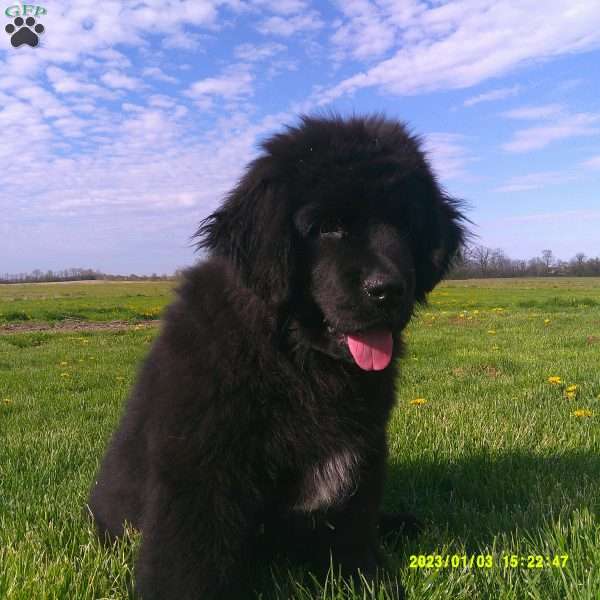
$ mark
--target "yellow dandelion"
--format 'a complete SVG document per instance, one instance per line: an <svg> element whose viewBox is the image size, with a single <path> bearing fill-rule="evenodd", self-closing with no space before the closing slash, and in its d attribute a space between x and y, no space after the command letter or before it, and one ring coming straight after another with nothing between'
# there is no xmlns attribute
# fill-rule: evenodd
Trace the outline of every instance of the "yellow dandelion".
<svg viewBox="0 0 600 600"><path fill-rule="evenodd" d="M480 311L479 310L475 310L473 311L474 315L478 315Z"/></svg>
<svg viewBox="0 0 600 600"><path fill-rule="evenodd" d="M3 404L10 404L14 401L10 398L3 398L2 401Z"/></svg>
<svg viewBox="0 0 600 600"><path fill-rule="evenodd" d="M65 372L63 372L59 375L62 377L68 377L70 376L69 373Z"/></svg>
<svg viewBox="0 0 600 600"><path fill-rule="evenodd" d="M490 335L495 335L496 333L496 331L494 330L489 330L486 332Z"/></svg>
<svg viewBox="0 0 600 600"><path fill-rule="evenodd" d="M571 384L573 385L569 385L565 390L567 393L572 392L577 392L578 388L578 385L576 384Z"/></svg>
<svg viewBox="0 0 600 600"><path fill-rule="evenodd" d="M545 319L544 321L544 325L547 325L551 323L551 320L549 319Z"/></svg>
<svg viewBox="0 0 600 600"><path fill-rule="evenodd" d="M553 385L560 385L562 382L562 380L560 376L550 376L548 379L548 383L552 384Z"/></svg>
<svg viewBox="0 0 600 600"><path fill-rule="evenodd" d="M591 417L593 414L591 410L587 409L578 409L570 413L573 415L571 416L580 417Z"/></svg>
<svg viewBox="0 0 600 600"><path fill-rule="evenodd" d="M410 401L411 406L412 405L416 405L418 406L423 405L427 403L427 400L424 398L417 398Z"/></svg>

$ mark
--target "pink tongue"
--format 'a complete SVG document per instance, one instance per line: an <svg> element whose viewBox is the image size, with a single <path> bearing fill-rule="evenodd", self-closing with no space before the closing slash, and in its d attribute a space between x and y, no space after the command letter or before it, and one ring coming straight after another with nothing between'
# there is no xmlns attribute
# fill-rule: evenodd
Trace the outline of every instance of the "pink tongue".
<svg viewBox="0 0 600 600"><path fill-rule="evenodd" d="M346 336L349 349L357 365L364 370L381 370L387 367L391 360L393 345L392 333L388 331L373 331L366 333Z"/></svg>

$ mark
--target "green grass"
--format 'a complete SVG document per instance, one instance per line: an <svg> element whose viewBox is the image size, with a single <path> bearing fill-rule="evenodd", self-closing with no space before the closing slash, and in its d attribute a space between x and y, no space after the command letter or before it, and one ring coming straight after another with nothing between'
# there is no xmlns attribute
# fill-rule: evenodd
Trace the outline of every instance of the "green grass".
<svg viewBox="0 0 600 600"><path fill-rule="evenodd" d="M74 319L84 321L141 320L156 319L172 297L173 282L167 281L143 282L116 282L91 281L71 283L18 284L0 284L0 325L4 323L34 321L53 322Z"/></svg>
<svg viewBox="0 0 600 600"><path fill-rule="evenodd" d="M390 465L385 508L411 510L424 520L425 528L417 540L388 540L385 550L407 589L409 600L473 599L598 600L600 592L600 279L453 281L440 287L410 325L398 388L398 403L389 429ZM0 598L12 600L126 598L137 540L135 535L113 548L101 547L83 510L89 486L138 365L157 330L131 330L111 332L0 334ZM126 292L151 306L169 297L168 284L128 284L62 285L60 298L52 298L39 286L0 286L1 312L6 311L7 288L29 288L26 300L18 289L19 309L41 316L44 310L57 312L71 300L73 309L127 305ZM366 592L334 577L317 587L307 574L277 566L268 598L306 600L395 599L395 592L383 585ZM419 554L445 557L491 555L493 568L456 567L410 569L410 556ZM509 555L569 555L566 567L531 568L502 566ZM575 398L567 398L564 390L571 384L578 385ZM592 417L572 416L577 409L591 411ZM550 385L549 376L561 376L562 384ZM423 405L410 404L416 398L426 399Z"/></svg>

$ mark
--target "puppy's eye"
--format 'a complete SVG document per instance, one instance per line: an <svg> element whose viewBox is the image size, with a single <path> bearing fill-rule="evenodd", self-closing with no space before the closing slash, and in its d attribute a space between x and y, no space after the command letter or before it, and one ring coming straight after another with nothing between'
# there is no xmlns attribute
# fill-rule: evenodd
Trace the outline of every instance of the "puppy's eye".
<svg viewBox="0 0 600 600"><path fill-rule="evenodd" d="M336 239L340 239L346 236L346 230L340 221L332 219L329 219L324 221L319 225L318 230L319 237L323 238Z"/></svg>

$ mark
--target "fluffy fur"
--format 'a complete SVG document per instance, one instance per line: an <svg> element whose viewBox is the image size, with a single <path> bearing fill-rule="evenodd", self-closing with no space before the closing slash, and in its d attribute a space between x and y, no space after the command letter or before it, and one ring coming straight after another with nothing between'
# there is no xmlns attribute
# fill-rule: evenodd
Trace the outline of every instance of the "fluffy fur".
<svg viewBox="0 0 600 600"><path fill-rule="evenodd" d="M441 191L415 138L398 122L381 118L307 118L266 141L260 154L219 209L203 221L198 232L199 244L209 256L186 273L176 301L168 308L162 329L142 367L119 426L112 439L88 501L99 531L110 537L121 535L126 521L143 532L136 569L136 588L145 600L246 599L254 558L276 550L325 570L332 560L350 574L358 570L372 576L381 562L378 539L379 510L386 464L386 426L395 398L396 360L402 353L401 334L415 307L444 275L464 236L458 204Z"/></svg>

